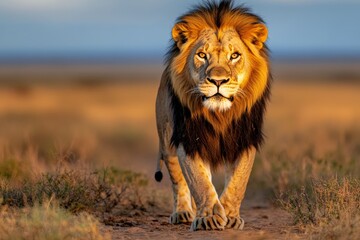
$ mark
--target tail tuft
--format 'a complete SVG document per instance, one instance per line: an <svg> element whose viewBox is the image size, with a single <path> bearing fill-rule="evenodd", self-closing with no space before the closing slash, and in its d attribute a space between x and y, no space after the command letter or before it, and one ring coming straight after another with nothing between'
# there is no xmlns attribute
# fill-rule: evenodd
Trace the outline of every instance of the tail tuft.
<svg viewBox="0 0 360 240"><path fill-rule="evenodd" d="M163 175L161 171L157 171L155 174L155 179L157 182L161 182L161 181L163 177Z"/></svg>

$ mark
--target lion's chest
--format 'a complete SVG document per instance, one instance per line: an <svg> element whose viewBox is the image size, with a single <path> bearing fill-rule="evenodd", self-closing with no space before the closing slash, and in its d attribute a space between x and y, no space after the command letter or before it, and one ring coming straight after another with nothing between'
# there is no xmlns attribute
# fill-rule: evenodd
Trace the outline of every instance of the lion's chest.
<svg viewBox="0 0 360 240"><path fill-rule="evenodd" d="M186 154L193 157L197 154L205 161L210 163L214 167L224 163L233 163L242 153L242 152L252 146L258 148L263 141L262 126L266 100L268 96L264 95L261 99L254 104L250 112L243 113L240 118L230 121L225 128L219 131L217 125L210 123L205 116L200 115L194 118L188 108L182 105L179 99L174 93L169 84L171 103L171 109L173 117L173 131L171 139L171 144L177 148L181 144L184 148Z"/></svg>
<svg viewBox="0 0 360 240"><path fill-rule="evenodd" d="M180 118L174 121L174 130L172 138L172 144L177 147L181 144L184 148L187 155L192 156L199 155L204 161L209 162L212 166L216 166L225 162L234 162L244 150L248 148L252 145L257 145L257 132L256 127L249 117L250 116L244 116L239 120L231 122L231 124L227 126L223 132L219 132L212 124L203 117L193 119L184 115Z"/></svg>

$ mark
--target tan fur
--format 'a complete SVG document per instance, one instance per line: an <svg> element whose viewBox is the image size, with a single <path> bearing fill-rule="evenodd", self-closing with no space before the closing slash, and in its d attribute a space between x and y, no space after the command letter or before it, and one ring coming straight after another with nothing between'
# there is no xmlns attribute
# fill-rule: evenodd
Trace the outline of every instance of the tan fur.
<svg viewBox="0 0 360 240"><path fill-rule="evenodd" d="M220 200L211 181L210 165L201 159L199 155L191 156L187 155L182 145L176 148L170 143L174 128L174 118L171 103L170 85L182 105L189 109L192 118L203 117L211 124L216 133L224 133L234 119L239 119L243 113L248 112L262 95L266 88L269 74L267 55L263 45L267 38L267 27L252 15L235 13L228 11L222 18L222 23L219 28L214 21L212 14L198 13L183 16L172 30L172 37L179 51L170 58L169 63L162 77L157 97L156 108L158 130L160 142L159 160L164 160L168 169L173 183L174 199L174 211L170 219L171 223L177 223L186 222L183 215L192 217L187 220L192 221L195 214L195 209L191 205L191 194L196 204L196 217L191 225L191 230L232 228L241 229L244 223L240 217L239 209L245 193L247 183L253 163L256 149L252 146L248 149L232 164L227 166L226 186ZM216 88L213 82L227 78L229 80ZM230 56L238 51L241 55L239 59L231 60ZM216 89L223 97L213 98ZM199 57L198 52L206 53L207 59Z"/></svg>
<svg viewBox="0 0 360 240"><path fill-rule="evenodd" d="M240 217L240 209L241 203L244 197L247 184L250 175L254 160L256 151L255 147L249 149L244 153L242 157L238 159L235 164L225 166L226 172L225 189L222 194L220 198L221 203L225 210L226 215L229 220L227 227L231 227L231 223L230 219L239 221L238 229L243 227L243 221Z"/></svg>
<svg viewBox="0 0 360 240"><path fill-rule="evenodd" d="M191 224L191 230L197 230L202 229L203 222L207 229L223 229L227 222L227 218L223 207L220 203L216 190L211 181L211 173L210 166L204 163L201 158L197 156L193 158L186 155L184 150L182 146L179 146L178 151L179 161L182 168L182 171L193 195L196 204L197 210L196 217L195 221Z"/></svg>

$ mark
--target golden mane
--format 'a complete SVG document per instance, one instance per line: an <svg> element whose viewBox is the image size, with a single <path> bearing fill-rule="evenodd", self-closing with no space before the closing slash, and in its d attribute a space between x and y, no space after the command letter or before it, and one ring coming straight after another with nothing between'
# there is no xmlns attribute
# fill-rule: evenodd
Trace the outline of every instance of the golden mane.
<svg viewBox="0 0 360 240"><path fill-rule="evenodd" d="M249 9L242 7L233 7L232 0L218 2L208 2L204 5L198 6L188 13L179 17L172 31L173 42L171 47L167 54L166 65L167 63L167 70L174 93L179 99L182 105L189 109L193 117L203 116L215 127L217 131L223 132L233 120L241 118L244 112L250 112L251 108L263 97L268 98L269 93L263 94L269 91L270 77L268 59L268 51L264 42L267 37L267 30L261 18L249 12ZM191 89L194 88L187 65L189 61L190 54L194 47L194 42L198 38L200 31L207 28L210 28L216 31L220 39L222 33L229 28L235 29L246 46L250 54L250 77L241 85L246 99L236 98L230 110L223 112L214 112L207 109L202 106L201 97L191 93ZM184 46L181 52L179 46Z"/></svg>

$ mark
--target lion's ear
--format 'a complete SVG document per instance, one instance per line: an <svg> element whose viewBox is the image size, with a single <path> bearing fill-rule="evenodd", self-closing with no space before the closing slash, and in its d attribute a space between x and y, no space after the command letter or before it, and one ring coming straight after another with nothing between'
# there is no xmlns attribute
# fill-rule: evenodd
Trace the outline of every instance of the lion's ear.
<svg viewBox="0 0 360 240"><path fill-rule="evenodd" d="M189 29L187 24L181 22L176 24L175 25L172 29L172 37L173 39L176 43L179 49L180 49L183 44L188 40L190 34Z"/></svg>
<svg viewBox="0 0 360 240"><path fill-rule="evenodd" d="M268 35L268 30L264 23L255 23L253 24L251 24L248 28L240 30L240 35L245 39L248 41L249 41L254 45L260 50L267 39Z"/></svg>

